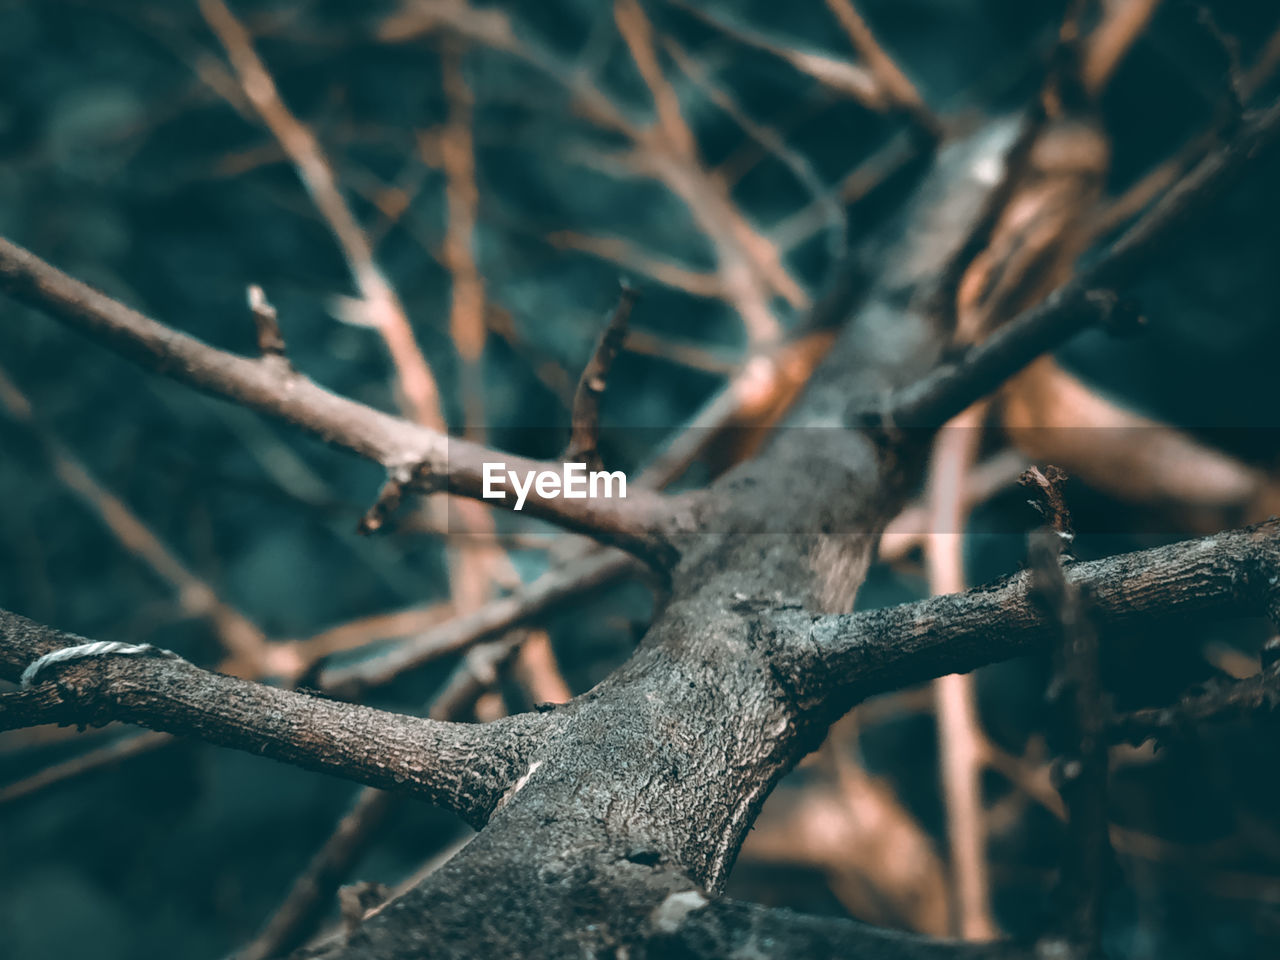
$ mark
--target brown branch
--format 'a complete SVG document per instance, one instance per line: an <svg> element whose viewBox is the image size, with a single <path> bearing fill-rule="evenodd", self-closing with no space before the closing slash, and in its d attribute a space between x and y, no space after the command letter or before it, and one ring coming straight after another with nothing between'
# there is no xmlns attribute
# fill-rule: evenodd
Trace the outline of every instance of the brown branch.
<svg viewBox="0 0 1280 960"><path fill-rule="evenodd" d="M266 960L300 946L318 925L335 891L376 839L382 825L405 798L398 794L368 787L359 792L354 803L296 879L285 898L257 937L237 955L237 960ZM499 665L516 653L522 658L532 652L530 673L537 675L537 683L525 686L536 702L545 700L568 701L569 695L557 673L546 634L538 631L526 641L517 633L472 649L436 695L429 716L439 720L459 719L480 693L497 683Z"/></svg>
<svg viewBox="0 0 1280 960"><path fill-rule="evenodd" d="M1248 117L1232 140L1202 161L1167 192L1147 214L1116 240L1099 260L1058 289L1039 305L1026 311L968 351L957 364L946 365L889 399L884 412L858 413L864 421L906 427L936 426L991 392L1037 357L1092 324L1128 324L1135 318L1132 309L1109 292L1132 282L1157 250L1194 216L1203 212L1238 177L1242 169L1257 158L1280 137L1280 102Z"/></svg>
<svg viewBox="0 0 1280 960"><path fill-rule="evenodd" d="M1043 473L1033 468L1026 475L1025 483L1039 490L1050 526L1033 532L1029 544L1032 590L1055 622L1054 657L1055 670L1048 697L1058 721L1052 733L1061 746L1052 772L1067 814L1061 870L1056 890L1061 912L1056 929L1040 940L1041 953L1077 960L1098 960L1101 956L1103 910L1112 855L1109 840L1107 807L1109 762L1107 728L1110 712L1101 683L1098 634L1092 622L1087 591L1079 583L1068 583L1062 570L1071 529L1062 489L1066 474L1052 468Z"/></svg>
<svg viewBox="0 0 1280 960"><path fill-rule="evenodd" d="M30 402L0 367L0 410L27 429L40 444L55 478L75 497L99 518L122 547L172 588L177 605L184 615L206 621L217 635L230 660L224 669L240 675L272 674L292 661L287 652L269 642L261 629L240 611L222 599L211 585L197 575L151 530L126 502L102 484L87 467L57 436L39 422Z"/></svg>
<svg viewBox="0 0 1280 960"><path fill-rule="evenodd" d="M1020 485L1036 492L1036 499L1030 503L1040 514L1063 545L1069 545L1075 538L1069 509L1066 504L1062 489L1067 477L1061 469L1055 466L1048 466L1042 471L1033 465L1023 473L1019 480Z"/></svg>
<svg viewBox="0 0 1280 960"><path fill-rule="evenodd" d="M873 695L1048 647L1059 626L1036 599L1030 574L1023 572L986 587L914 603L853 614L793 619L784 613L776 614L776 666L806 710L828 713ZM1277 597L1269 578L1280 575L1280 521L1269 521L1253 527L1096 561L1072 563L1063 570L1066 584L1088 592L1094 624L1104 637L1133 623L1176 617L1181 622L1268 614Z"/></svg>
<svg viewBox="0 0 1280 960"><path fill-rule="evenodd" d="M547 469L549 464L499 452L462 439L456 439L329 392L301 374L282 372L277 366L220 350L163 325L69 276L13 243L0 237L0 291L47 314L147 368L209 393L273 416L394 470L411 469L413 489L425 492L443 490L475 499L484 498L484 463L500 461L519 473ZM637 553L660 566L670 562L671 552L662 531L671 511L663 497L642 489L628 490L627 498L572 499L540 496L532 489L524 506L529 514ZM515 494L504 485L500 498L488 498L494 506L515 507Z"/></svg>
<svg viewBox="0 0 1280 960"><path fill-rule="evenodd" d="M936 138L940 133L940 123L926 105L915 87L895 62L883 49L851 0L826 0L827 5L845 31L855 49L865 62L885 97L896 109L902 111L923 131L930 137Z"/></svg>
<svg viewBox="0 0 1280 960"><path fill-rule="evenodd" d="M475 256L475 238L479 200L473 130L474 96L463 73L463 54L457 42L445 42L441 52L442 83L449 107L445 130L439 140L440 156L446 180L447 223L442 256L451 276L450 335L462 363L464 421L468 437L475 431L482 431L485 423L481 364L487 333L485 321L485 287Z"/></svg>
<svg viewBox="0 0 1280 960"><path fill-rule="evenodd" d="M565 461L586 463L588 469L598 469L601 465L599 447L600 407L612 366L623 345L627 333L629 318L638 295L634 287L623 280L618 301L596 343L592 356L584 368L575 393L572 408L572 432L564 457Z"/></svg>
<svg viewBox="0 0 1280 960"><path fill-rule="evenodd" d="M286 345L278 323L277 310L267 299L262 287L253 283L247 289L247 299L249 308L255 323L259 353L264 357L276 357L287 366Z"/></svg>
<svg viewBox="0 0 1280 960"><path fill-rule="evenodd" d="M381 788L401 791L450 808L473 824L483 824L506 790L524 773L541 724L535 715L483 726L450 723L411 717L278 689L206 671L183 660L142 657L101 656L52 665L29 690L6 695L0 709L0 727L46 723L97 725L114 719L249 752ZM87 642L81 639L0 610L0 676L15 681L28 665L51 651Z"/></svg>
<svg viewBox="0 0 1280 960"><path fill-rule="evenodd" d="M346 698L354 698L370 688L385 684L407 671L527 623L581 594L636 570L638 565L628 555L611 551L605 554L589 554L548 572L504 597L490 602L474 611L454 618L412 639L394 647L384 654L362 662L322 670L317 680L322 690Z"/></svg>
<svg viewBox="0 0 1280 960"><path fill-rule="evenodd" d="M946 804L947 827L954 906L951 932L967 940L992 940L1000 934L991 911L981 775L981 746L985 740L978 717L975 684L971 674L952 674L933 681L942 783ZM930 593L936 595L960 592L965 588L964 557L965 488L981 439L981 426L987 406L981 402L950 421L934 442L927 484L932 516L926 554Z"/></svg>
<svg viewBox="0 0 1280 960"><path fill-rule="evenodd" d="M846 254L848 225L845 211L810 160L788 144L784 135L772 127L754 120L730 90L714 81L686 49L672 38L664 38L664 47L673 61L707 99L733 120L752 142L758 145L765 154L774 157L790 171L798 183L808 191L811 201L823 216L827 239L827 251L833 262L839 262ZM724 177L723 164L720 171Z"/></svg>
<svg viewBox="0 0 1280 960"><path fill-rule="evenodd" d="M909 504L892 520L887 524L880 538L878 556L881 561L891 563L902 560L915 548L925 543L930 532L961 533L959 529L938 527L926 502L916 501ZM1025 470L1026 458L1019 451L1005 450L970 468L961 491L961 509L966 514L1016 482Z"/></svg>
<svg viewBox="0 0 1280 960"><path fill-rule="evenodd" d="M296 879L288 894L262 930L248 945L235 954L236 960L264 960L283 955L301 946L327 913L333 896L402 798L397 794L374 788L364 788L326 841L313 856Z"/></svg>
<svg viewBox="0 0 1280 960"><path fill-rule="evenodd" d="M394 366L407 414L419 424L439 430L444 426L435 379L416 341L404 306L375 259L371 244L342 195L332 167L312 132L292 114L284 103L272 77L254 49L251 35L222 0L200 0L200 11L228 54L242 93L289 158L343 254L361 297L362 319L382 337Z"/></svg>
<svg viewBox="0 0 1280 960"><path fill-rule="evenodd" d="M1105 87L1124 57L1139 38L1159 5L1160 0L1122 0L1108 5L1103 20L1090 34L1084 46L1084 55L1081 67L1081 80L1084 87L1092 96L1097 96Z"/></svg>
<svg viewBox="0 0 1280 960"><path fill-rule="evenodd" d="M688 0L667 0L670 4L679 8L737 43L762 51L783 61L829 90L852 98L871 110L881 112L888 110L893 104L870 69L844 60L807 50L789 47L751 29L732 23L719 15L710 13Z"/></svg>

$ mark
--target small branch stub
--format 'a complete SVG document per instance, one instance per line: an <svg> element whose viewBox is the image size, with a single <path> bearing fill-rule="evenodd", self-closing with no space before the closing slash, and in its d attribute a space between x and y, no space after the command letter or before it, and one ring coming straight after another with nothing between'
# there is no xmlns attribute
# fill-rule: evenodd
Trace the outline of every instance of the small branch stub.
<svg viewBox="0 0 1280 960"><path fill-rule="evenodd" d="M1061 488L1067 479L1065 471L1049 464L1043 471L1033 465L1018 478L1021 485L1035 492L1037 498L1027 501L1043 518L1059 539L1061 550L1068 553L1075 537L1070 514Z"/></svg>
<svg viewBox="0 0 1280 960"><path fill-rule="evenodd" d="M247 301L256 326L258 350L264 359L273 358L288 368L289 364L285 353L286 345L278 324L277 310L267 299L263 288L255 283L247 287Z"/></svg>
<svg viewBox="0 0 1280 960"><path fill-rule="evenodd" d="M385 524L387 520L400 507L406 488L413 480L413 469L407 466L398 466L388 470L388 475L374 503L359 521L357 532L362 535L370 535L380 530Z"/></svg>
<svg viewBox="0 0 1280 960"><path fill-rule="evenodd" d="M575 393L572 411L572 432L565 454L565 461L583 462L590 468L599 468L602 464L599 452L599 433L600 407L610 371L625 339L630 315L639 293L624 279L620 284L620 297L596 345L591 358L584 369Z"/></svg>

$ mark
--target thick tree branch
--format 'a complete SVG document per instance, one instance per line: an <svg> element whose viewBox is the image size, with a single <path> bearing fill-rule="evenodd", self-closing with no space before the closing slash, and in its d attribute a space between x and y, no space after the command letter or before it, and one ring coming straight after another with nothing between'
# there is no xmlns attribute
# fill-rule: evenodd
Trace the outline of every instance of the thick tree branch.
<svg viewBox="0 0 1280 960"><path fill-rule="evenodd" d="M220 350L160 323L65 274L16 244L0 237L0 292L47 314L147 368L215 396L223 397L283 420L334 445L341 446L394 470L411 472L410 486L423 492L442 490L475 499L483 499L485 462L504 462L507 469L522 472L549 469L550 464L496 451L465 440L453 438L332 393L300 374L282 370L278 365ZM524 507L528 513L635 553L662 567L673 557L663 532L672 511L660 494L635 488L623 499L542 497L532 488ZM516 499L508 484L503 486L503 499L490 498L485 502L513 508Z"/></svg>
<svg viewBox="0 0 1280 960"><path fill-rule="evenodd" d="M250 752L369 785L408 793L452 809L474 825L482 825L507 791L526 770L542 722L535 716L518 717L485 726L449 723L407 716L278 689L209 672L182 660L105 656L52 665L32 688L5 695L0 702L0 728L41 723L94 725L119 720ZM0 676L15 681L29 664L52 650L85 643L83 639L0 610Z"/></svg>
<svg viewBox="0 0 1280 960"><path fill-rule="evenodd" d="M1025 571L992 585L914 603L845 615L818 617L778 613L774 621L775 664L783 683L790 687L803 708L826 716L868 696L1046 648L1058 629L1057 621L1036 599L1030 575ZM1280 521L1269 521L1258 526L1095 561L1074 563L1063 570L1066 584L1088 592L1096 625L1103 634L1132 623L1151 623L1174 615L1180 620L1267 615L1278 601L1273 579L1280 576Z"/></svg>

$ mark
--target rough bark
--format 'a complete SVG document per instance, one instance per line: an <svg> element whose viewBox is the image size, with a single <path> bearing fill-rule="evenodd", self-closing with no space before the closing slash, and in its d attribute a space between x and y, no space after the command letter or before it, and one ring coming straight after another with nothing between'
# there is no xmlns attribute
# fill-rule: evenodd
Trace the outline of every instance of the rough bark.
<svg viewBox="0 0 1280 960"><path fill-rule="evenodd" d="M247 751L374 786L399 790L447 807L475 825L482 824L520 775L540 726L538 717L525 715L483 727L412 717L279 689L206 671L180 659L107 656L51 665L33 688L0 695L0 730L49 722L87 726L119 720ZM0 609L0 676L16 681L27 666L48 652L85 643L84 638L45 627Z"/></svg>

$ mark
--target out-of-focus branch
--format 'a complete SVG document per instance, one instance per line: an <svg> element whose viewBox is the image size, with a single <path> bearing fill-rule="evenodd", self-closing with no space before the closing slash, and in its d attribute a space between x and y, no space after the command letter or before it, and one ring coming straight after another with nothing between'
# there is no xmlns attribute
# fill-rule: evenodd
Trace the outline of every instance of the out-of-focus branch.
<svg viewBox="0 0 1280 960"><path fill-rule="evenodd" d="M1026 468L1026 458L1015 450L1005 450L977 464L967 473L961 492L961 510L967 514L974 508L1015 483ZM913 502L903 509L885 528L880 540L878 555L883 562L893 563L903 559L915 548L924 544L935 529L928 503L922 500Z"/></svg>
<svg viewBox="0 0 1280 960"><path fill-rule="evenodd" d="M1215 682L1201 692L1188 694L1170 706L1136 710L1113 718L1111 733L1112 739L1137 745L1148 739L1163 740L1177 736L1193 729L1198 724L1229 721L1274 712L1280 705L1280 663L1272 663L1253 676L1230 682Z"/></svg>
<svg viewBox="0 0 1280 960"><path fill-rule="evenodd" d="M706 98L734 120L747 136L765 152L780 161L810 194L811 201L824 217L827 240L827 251L833 262L841 260L846 252L847 217L834 193L826 185L810 160L789 145L781 132L753 119L729 89L715 82L684 47L670 38L664 38L664 46L674 62Z"/></svg>
<svg viewBox="0 0 1280 960"><path fill-rule="evenodd" d="M54 764L47 766L28 776L0 787L0 806L35 794L50 787L121 762L132 757L147 753L176 742L169 734L145 731L120 736L108 743Z"/></svg>
<svg viewBox="0 0 1280 960"><path fill-rule="evenodd" d="M761 33L731 22L717 14L713 14L688 0L669 0L667 1L738 43L761 51L779 59L832 91L852 98L873 111L882 112L893 106L893 101L881 87L876 76L869 68L809 50L790 47Z"/></svg>
<svg viewBox="0 0 1280 960"><path fill-rule="evenodd" d="M947 826L954 905L953 933L967 940L992 940L999 934L991 912L986 852L986 834L981 780L983 735L977 715L976 695L972 674L953 674L935 679L934 687L942 782L946 804ZM981 402L950 421L935 441L927 485L932 517L930 531L926 537L926 556L930 593L936 595L958 593L965 589L964 562L965 491L967 478L979 444L986 405Z"/></svg>
<svg viewBox="0 0 1280 960"><path fill-rule="evenodd" d="M1091 620L1087 596L1080 584L1067 582L1062 567L1073 534L1062 488L1066 476L1052 467L1042 472L1033 467L1027 474L1027 485L1038 491L1041 511L1049 525L1032 533L1028 550L1033 593L1056 622L1054 669L1049 698L1060 720L1054 737L1062 746L1053 771L1068 816L1062 868L1057 891L1061 906L1058 928L1040 940L1039 949L1044 954L1065 956L1073 960L1095 960L1101 956L1103 909L1111 860L1107 805L1109 764L1107 730L1110 710L1101 685L1098 635Z"/></svg>
<svg viewBox="0 0 1280 960"><path fill-rule="evenodd" d="M1108 0L1104 5L1104 15L1099 25L1091 31L1084 46L1084 54L1080 72L1082 85L1092 96L1096 96L1104 89L1125 55L1141 35L1160 4L1160 0Z"/></svg>
<svg viewBox="0 0 1280 960"><path fill-rule="evenodd" d="M472 129L474 97L463 73L462 53L456 42L445 44L441 54L443 86L449 106L448 118L438 144L446 180L447 220L443 258L451 277L450 335L463 367L463 404L468 435L483 429L484 421L480 364L486 337L484 284L476 260L474 245L479 200Z"/></svg>
<svg viewBox="0 0 1280 960"><path fill-rule="evenodd" d="M172 587L178 606L186 616L206 620L214 630L231 659L224 669L237 675L272 674L290 665L291 658L286 650L269 643L261 630L239 611L221 599L211 586L192 572L125 502L101 484L83 463L48 429L38 424L30 402L0 367L0 410L28 429L42 447L56 477L66 489L99 518L124 549L139 559L159 578Z"/></svg>
<svg viewBox="0 0 1280 960"><path fill-rule="evenodd" d="M740 314L751 341L756 344L776 343L782 332L768 301L775 290L800 308L807 305L807 296L786 270L778 250L750 224L732 200L727 189L707 173L701 161L696 140L682 114L678 96L660 68L652 25L638 0L615 0L615 18L620 32L653 100L657 116L656 124L642 133L635 159L637 169L655 175L680 197L716 248L718 268L727 297Z"/></svg>
<svg viewBox="0 0 1280 960"><path fill-rule="evenodd" d="M532 620L562 603L638 568L635 560L625 554L612 551L604 554L587 554L548 572L504 597L491 601L471 613L456 617L371 659L340 667L331 667L320 671L318 682L324 691L345 697L354 697L364 690L387 683L404 672L422 665L434 659L496 636Z"/></svg>
<svg viewBox="0 0 1280 960"><path fill-rule="evenodd" d="M655 105L657 123L641 127L595 83L530 36L519 35L507 15L495 8L478 9L452 0L410 0L399 13L384 21L379 35L386 41L402 41L423 33L445 30L515 57L567 90L584 118L626 139L631 147L620 158L626 173L654 178L668 187L683 202L716 251L718 282L725 298L739 314L753 344L773 343L782 330L769 301L775 292L799 309L808 305L808 296L783 263L782 253L741 213L725 184L704 168L692 133L681 112L678 96L662 71L657 55L653 27L643 8L633 0L619 0L614 6L615 21Z"/></svg>
<svg viewBox="0 0 1280 960"><path fill-rule="evenodd" d="M1037 306L1026 311L968 351L959 362L943 367L888 400L884 410L870 413L870 422L888 426L923 427L940 424L993 390L1040 355L1091 324L1128 323L1134 316L1111 291L1132 282L1162 243L1166 241L1194 215L1202 212L1237 178L1241 171L1280 138L1280 102L1248 118L1232 140L1199 163L1095 262Z"/></svg>
<svg viewBox="0 0 1280 960"><path fill-rule="evenodd" d="M287 896L262 930L249 944L235 954L236 960L264 960L285 954L301 945L328 911L333 894L354 866L355 862L367 849L370 839L377 833L400 798L397 794L374 788L364 788L323 845L316 852L296 879Z"/></svg>
<svg viewBox="0 0 1280 960"><path fill-rule="evenodd" d="M566 461L583 461L590 470L601 467L599 447L600 409L610 372L627 334L629 318L637 296L636 290L624 281L619 299L596 343L592 356L584 368L575 393L572 410L572 430L565 456Z"/></svg>
<svg viewBox="0 0 1280 960"><path fill-rule="evenodd" d="M886 99L897 109L905 113L923 131L932 137L938 137L940 130L939 122L926 105L915 87L895 62L883 49L851 0L826 0L827 5L849 37L852 44L867 65Z"/></svg>
<svg viewBox="0 0 1280 960"><path fill-rule="evenodd" d="M408 415L418 423L438 430L444 427L435 380L413 334L412 327L398 295L375 260L372 247L342 195L331 165L312 132L292 114L281 98L272 77L254 49L250 34L222 0L200 0L200 11L228 54L243 94L289 158L345 258L361 298L361 318L382 337L392 361Z"/></svg>

